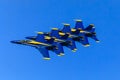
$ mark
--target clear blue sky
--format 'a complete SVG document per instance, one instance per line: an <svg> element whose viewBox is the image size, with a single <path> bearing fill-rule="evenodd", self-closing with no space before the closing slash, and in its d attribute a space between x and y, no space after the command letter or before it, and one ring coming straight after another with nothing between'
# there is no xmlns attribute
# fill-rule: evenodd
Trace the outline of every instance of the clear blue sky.
<svg viewBox="0 0 120 80"><path fill-rule="evenodd" d="M0 33L1 34L0 41L0 80L120 80L120 47L119 43L120 39L120 9L119 11L120 5L120 1L118 0L0 0L0 28L1 26ZM49 61L42 60L42 57L40 53L35 49L31 47L19 45L11 44L9 41L18 39L16 40L24 39L24 37L29 36L36 35L35 31L40 31L49 32L52 27L56 27L61 28L64 26L60 23L66 22L64 23L70 23L73 28L75 22L72 20L77 18L78 19L82 19L84 23L85 27L86 26L91 23L94 23L96 27L96 31L99 38L101 42L98 44L94 41L91 39L89 39L91 46L87 48L83 47L81 44L77 43L76 44L79 50L75 53L71 52L68 48L64 48L66 56L62 57L58 57L55 53L50 52L51 56L51 60Z"/></svg>

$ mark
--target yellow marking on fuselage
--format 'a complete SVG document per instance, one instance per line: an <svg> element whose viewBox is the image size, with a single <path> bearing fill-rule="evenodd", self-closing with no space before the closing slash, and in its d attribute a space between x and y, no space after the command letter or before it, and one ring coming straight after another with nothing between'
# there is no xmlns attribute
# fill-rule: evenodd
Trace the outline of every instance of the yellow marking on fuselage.
<svg viewBox="0 0 120 80"><path fill-rule="evenodd" d="M82 33L86 32L87 31L81 30L79 31Z"/></svg>
<svg viewBox="0 0 120 80"><path fill-rule="evenodd" d="M66 33L60 32L59 31L59 35L64 36L65 34Z"/></svg>
<svg viewBox="0 0 120 80"><path fill-rule="evenodd" d="M63 40L55 38L55 41L58 42L65 42L65 40Z"/></svg>
<svg viewBox="0 0 120 80"><path fill-rule="evenodd" d="M81 32L79 33L84 33L88 31L83 30L80 28L77 29ZM73 32L78 31L76 29L72 28L71 31Z"/></svg>
<svg viewBox="0 0 120 80"><path fill-rule="evenodd" d="M39 45L47 46L51 46L51 45L44 43L31 40L32 41L28 42L28 44L32 44Z"/></svg>
<svg viewBox="0 0 120 80"><path fill-rule="evenodd" d="M79 36L73 35L70 34L68 37L70 38L77 37Z"/></svg>
<svg viewBox="0 0 120 80"><path fill-rule="evenodd" d="M78 30L82 33L86 32L88 31L83 30L80 28L76 29L72 28L71 31L74 32L77 30Z"/></svg>
<svg viewBox="0 0 120 80"><path fill-rule="evenodd" d="M50 40L51 38L52 37L46 36L45 35L45 39Z"/></svg>

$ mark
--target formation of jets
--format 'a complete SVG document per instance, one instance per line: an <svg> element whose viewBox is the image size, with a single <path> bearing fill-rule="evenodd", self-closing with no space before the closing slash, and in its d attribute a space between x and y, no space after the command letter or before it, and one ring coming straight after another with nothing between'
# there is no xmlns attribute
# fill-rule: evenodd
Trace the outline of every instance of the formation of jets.
<svg viewBox="0 0 120 80"><path fill-rule="evenodd" d="M86 47L90 45L88 41L88 38L92 38L93 39L97 42L99 42L98 38L97 40L95 29L94 24L87 25L89 26L85 28L84 28L82 20L76 20L76 23L74 28L70 28L70 24L64 24L64 25L63 29L53 28L52 28L51 32L37 32L37 36L30 36L25 38L27 39L23 40L17 40L11 41L12 43L25 45L34 47L34 48L38 49L43 56L44 58L42 59L49 60L50 58L48 51L49 51L49 50L54 52L59 56L63 56L64 54L63 46L65 46L72 50L74 53L77 49L75 44L75 40L76 41L80 43L84 46L86 46Z"/></svg>

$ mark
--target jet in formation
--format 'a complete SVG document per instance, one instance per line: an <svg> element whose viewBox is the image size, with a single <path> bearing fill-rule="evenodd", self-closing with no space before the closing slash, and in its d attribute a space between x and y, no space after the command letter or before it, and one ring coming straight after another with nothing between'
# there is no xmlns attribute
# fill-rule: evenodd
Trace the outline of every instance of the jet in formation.
<svg viewBox="0 0 120 80"><path fill-rule="evenodd" d="M63 56L64 54L63 46L64 46L70 49L74 52L76 52L77 48L76 47L75 41L79 42L80 43L84 46L86 47L90 46L88 39L89 38L91 38L97 42L99 42L98 38L97 40L95 29L94 24L91 24L89 25L85 28L83 24L82 20L76 20L75 27L73 28L70 27L70 24L64 24L64 25L63 29L53 28L52 28L51 32L37 32L37 36L32 36L24 37L27 39L23 40L17 40L11 41L12 43L24 45L30 46L35 48L39 50L43 57L43 59L47 60L51 60L50 59L49 51L51 51L55 53L59 56Z"/></svg>

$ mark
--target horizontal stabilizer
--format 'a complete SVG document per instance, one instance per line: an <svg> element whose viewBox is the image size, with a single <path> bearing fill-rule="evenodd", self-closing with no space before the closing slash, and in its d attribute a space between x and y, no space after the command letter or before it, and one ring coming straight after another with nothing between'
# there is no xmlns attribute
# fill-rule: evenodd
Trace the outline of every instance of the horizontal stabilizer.
<svg viewBox="0 0 120 80"><path fill-rule="evenodd" d="M86 29L85 27L85 30L90 32L94 32L95 30L94 24L90 24Z"/></svg>

